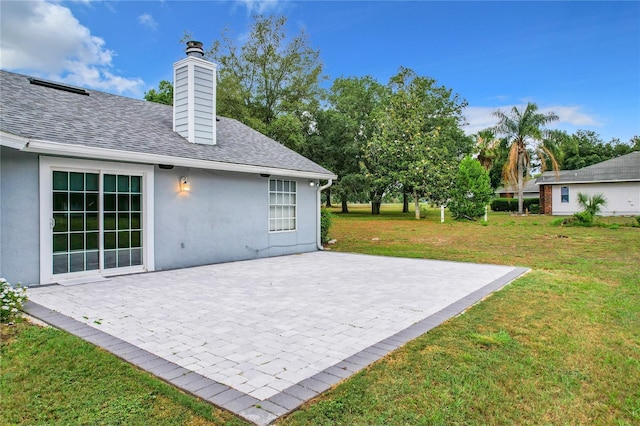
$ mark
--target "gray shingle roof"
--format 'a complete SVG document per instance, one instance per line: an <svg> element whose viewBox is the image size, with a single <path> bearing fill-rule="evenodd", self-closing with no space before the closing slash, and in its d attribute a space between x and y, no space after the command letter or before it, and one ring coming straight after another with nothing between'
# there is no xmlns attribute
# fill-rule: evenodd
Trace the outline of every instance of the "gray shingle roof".
<svg viewBox="0 0 640 426"><path fill-rule="evenodd" d="M524 184L523 191L526 193L539 193L539 188L534 179L528 179ZM495 193L509 192L513 193L517 192L517 185L513 186L510 184L505 187L503 186L496 189Z"/></svg>
<svg viewBox="0 0 640 426"><path fill-rule="evenodd" d="M0 70L0 130L24 138L92 147L184 158L325 174L331 177L332 173L317 164L234 119L219 117L217 124L217 145L211 146L191 143L173 131L172 107L165 105L124 97L87 89L89 96L31 84L27 76Z"/></svg>
<svg viewBox="0 0 640 426"><path fill-rule="evenodd" d="M546 172L535 181L539 184L554 183L601 182L630 181L640 181L640 152L636 151L625 155L575 170L560 171L557 179L554 172Z"/></svg>

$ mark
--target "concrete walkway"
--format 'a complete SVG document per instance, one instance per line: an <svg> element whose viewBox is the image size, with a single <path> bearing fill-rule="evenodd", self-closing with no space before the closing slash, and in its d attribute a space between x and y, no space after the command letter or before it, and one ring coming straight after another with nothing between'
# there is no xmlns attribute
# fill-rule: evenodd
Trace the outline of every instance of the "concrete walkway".
<svg viewBox="0 0 640 426"><path fill-rule="evenodd" d="M181 388L259 425L266 425L412 339L435 327L527 271L523 268L325 252L303 254L111 278L106 281L70 286L31 287L26 311L39 319L69 331L95 344Z"/></svg>

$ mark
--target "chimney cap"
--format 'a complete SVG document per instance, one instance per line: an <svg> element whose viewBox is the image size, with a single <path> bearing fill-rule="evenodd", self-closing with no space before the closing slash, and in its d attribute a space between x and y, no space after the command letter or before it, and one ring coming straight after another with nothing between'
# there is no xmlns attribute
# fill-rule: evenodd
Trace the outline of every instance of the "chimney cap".
<svg viewBox="0 0 640 426"><path fill-rule="evenodd" d="M187 41L187 45L186 52L187 56L192 56L200 58L204 57L203 43L199 41L189 40L191 41Z"/></svg>

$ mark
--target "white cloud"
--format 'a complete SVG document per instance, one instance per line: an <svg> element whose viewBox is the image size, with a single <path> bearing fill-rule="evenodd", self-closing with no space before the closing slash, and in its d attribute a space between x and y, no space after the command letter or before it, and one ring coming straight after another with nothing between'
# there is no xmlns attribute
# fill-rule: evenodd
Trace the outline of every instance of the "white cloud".
<svg viewBox="0 0 640 426"><path fill-rule="evenodd" d="M114 74L112 70L112 61L115 53L105 47L105 42L102 38L92 35L89 29L81 24L73 15L69 9L60 5L41 1L2 1L0 17L0 65L3 69L19 71L50 79L98 89L139 95L143 87L143 81L138 78L126 78Z"/></svg>
<svg viewBox="0 0 640 426"><path fill-rule="evenodd" d="M554 112L560 119L549 124L548 128L566 128L567 126L573 126L577 128L601 127L603 124L592 115L583 112L581 106L575 106L556 105L541 107L538 112L545 113ZM514 105L504 105L500 106L478 107L466 107L465 114L468 124L464 129L465 133L469 135L493 126L497 125L497 119L492 115L495 111L500 110L506 113L510 112ZM520 109L527 105L516 105Z"/></svg>
<svg viewBox="0 0 640 426"><path fill-rule="evenodd" d="M554 112L560 119L556 123L563 124L568 124L574 126L603 126L596 118L581 111L582 107L578 106L566 106L557 105L541 108L540 111L544 113Z"/></svg>
<svg viewBox="0 0 640 426"><path fill-rule="evenodd" d="M140 24L151 29L156 29L157 27L157 23L151 15L146 13L140 16L139 15L138 20Z"/></svg>
<svg viewBox="0 0 640 426"><path fill-rule="evenodd" d="M265 14L271 12L271 13L280 10L285 0L239 0L238 2L246 7L248 14Z"/></svg>

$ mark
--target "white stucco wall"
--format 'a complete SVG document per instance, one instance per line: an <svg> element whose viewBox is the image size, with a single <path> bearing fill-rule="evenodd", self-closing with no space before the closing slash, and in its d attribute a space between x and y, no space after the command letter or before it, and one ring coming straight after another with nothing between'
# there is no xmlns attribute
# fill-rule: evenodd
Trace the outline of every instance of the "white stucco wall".
<svg viewBox="0 0 640 426"><path fill-rule="evenodd" d="M579 206L577 199L580 192L584 193L590 196L597 194L603 194L607 201L607 205L602 208L602 216L611 216L640 215L640 182L615 182L613 183L602 183L560 184L552 186L552 215L570 215L582 210ZM569 188L569 203L561 203L561 187L565 186Z"/></svg>
<svg viewBox="0 0 640 426"><path fill-rule="evenodd" d="M153 170L154 178L154 250L155 270L161 270L313 251L317 250L316 241L317 212L316 187L309 187L309 179L270 177L297 181L297 229L293 231L269 232L269 179L256 174L210 171L177 167L166 171L155 166ZM0 153L0 275L13 283L21 282L26 285L40 284L40 220L49 221L49 216L40 217L39 156L1 146ZM187 193L179 192L179 178L187 175L192 189Z"/></svg>

